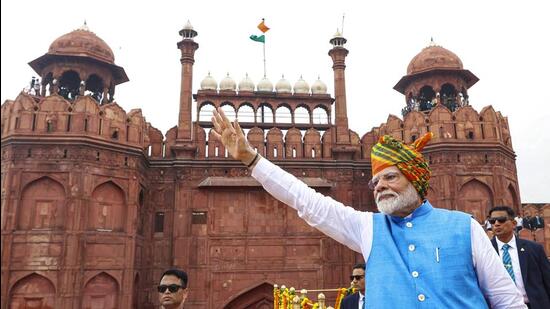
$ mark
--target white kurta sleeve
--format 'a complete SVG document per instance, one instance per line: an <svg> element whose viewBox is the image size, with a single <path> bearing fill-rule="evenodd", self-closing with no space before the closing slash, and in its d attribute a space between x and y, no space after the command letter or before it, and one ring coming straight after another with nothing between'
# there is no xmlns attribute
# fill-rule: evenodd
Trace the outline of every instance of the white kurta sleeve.
<svg viewBox="0 0 550 309"><path fill-rule="evenodd" d="M372 213L358 211L317 192L292 175L262 157L252 171L252 175L273 197L297 210L299 216L309 224L330 237L367 257L372 245Z"/></svg>

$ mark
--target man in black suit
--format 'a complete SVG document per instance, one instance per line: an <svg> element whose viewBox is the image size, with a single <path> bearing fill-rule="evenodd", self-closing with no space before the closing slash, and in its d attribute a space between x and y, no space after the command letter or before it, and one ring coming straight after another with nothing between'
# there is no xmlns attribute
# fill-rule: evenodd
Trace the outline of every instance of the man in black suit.
<svg viewBox="0 0 550 309"><path fill-rule="evenodd" d="M537 214L537 215L531 218L531 225L533 229L544 228L544 218Z"/></svg>
<svg viewBox="0 0 550 309"><path fill-rule="evenodd" d="M363 307L365 291L365 263L361 263L354 266L350 278L352 285L358 292L347 296L343 299L341 305L340 309L362 309Z"/></svg>
<svg viewBox="0 0 550 309"><path fill-rule="evenodd" d="M523 295L525 302L529 308L538 309L545 309L550 308L550 266L543 248L540 244L531 241L518 238L514 235L514 231L516 224L514 211L510 207L504 206L498 206L491 209L489 222L493 225L493 231L496 237L492 238L492 243L495 249L502 259L505 267L512 278Z"/></svg>

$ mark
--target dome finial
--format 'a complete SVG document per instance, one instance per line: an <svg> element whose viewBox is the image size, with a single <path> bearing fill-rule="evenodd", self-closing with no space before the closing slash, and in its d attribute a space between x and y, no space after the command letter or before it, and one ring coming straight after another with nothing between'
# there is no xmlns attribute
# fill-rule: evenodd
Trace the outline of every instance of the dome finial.
<svg viewBox="0 0 550 309"><path fill-rule="evenodd" d="M77 29L79 30L90 31L88 25L87 27L87 22L85 19L83 25L79 28Z"/></svg>
<svg viewBox="0 0 550 309"><path fill-rule="evenodd" d="M429 47L437 46L437 45L434 41L433 37L431 37L429 45Z"/></svg>

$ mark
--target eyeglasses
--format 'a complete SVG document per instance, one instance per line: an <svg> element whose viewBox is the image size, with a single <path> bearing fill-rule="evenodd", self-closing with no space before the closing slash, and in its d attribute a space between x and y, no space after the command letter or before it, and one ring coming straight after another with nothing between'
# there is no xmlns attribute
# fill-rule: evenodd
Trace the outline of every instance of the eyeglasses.
<svg viewBox="0 0 550 309"><path fill-rule="evenodd" d="M185 289L183 286L175 284L172 284L168 285L159 285L157 288L159 293L165 293L167 289L171 293L175 293L180 289Z"/></svg>
<svg viewBox="0 0 550 309"><path fill-rule="evenodd" d="M497 217L488 219L488 220L490 224L494 224L497 221L502 224L503 223L504 223L509 220L509 218L504 216L500 217Z"/></svg>
<svg viewBox="0 0 550 309"><path fill-rule="evenodd" d="M358 281L362 279L363 277L364 279L364 275L351 275L350 277L350 281L356 280Z"/></svg>
<svg viewBox="0 0 550 309"><path fill-rule="evenodd" d="M383 175L378 176L371 179L368 184L369 189L374 190L375 188L378 184L380 180L382 180L387 183L392 183L396 182L399 178L399 173L395 172L390 172Z"/></svg>

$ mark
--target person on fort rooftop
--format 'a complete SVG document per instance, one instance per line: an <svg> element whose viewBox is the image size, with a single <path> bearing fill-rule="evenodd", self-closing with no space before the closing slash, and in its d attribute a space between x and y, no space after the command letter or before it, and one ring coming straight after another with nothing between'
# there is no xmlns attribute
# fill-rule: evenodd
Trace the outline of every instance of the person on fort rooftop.
<svg viewBox="0 0 550 309"><path fill-rule="evenodd" d="M232 123L219 108L212 117L214 136L220 140L234 159L242 161L251 171L252 176L273 196L296 210L301 218L330 237L356 251L362 253L366 264L366 308L410 308L414 307L439 308L526 308L521 294L506 271L481 226L466 213L434 208L426 198L430 170L426 161L420 152L433 135L429 132L410 145L406 145L390 136L383 136L372 149L371 160L373 177L370 183L380 213L357 211L315 191L293 176L259 155L249 144L237 120Z"/></svg>

